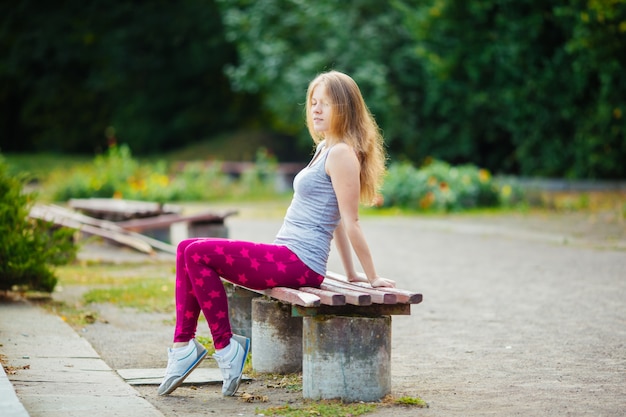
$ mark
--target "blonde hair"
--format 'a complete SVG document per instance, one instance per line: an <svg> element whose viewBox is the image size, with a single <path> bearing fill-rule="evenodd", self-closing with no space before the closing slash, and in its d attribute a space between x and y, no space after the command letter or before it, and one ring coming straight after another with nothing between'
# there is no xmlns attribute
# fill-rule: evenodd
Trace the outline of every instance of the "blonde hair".
<svg viewBox="0 0 626 417"><path fill-rule="evenodd" d="M356 151L360 166L360 199L362 203L371 205L377 196L383 181L386 159L382 134L373 116L366 105L359 88L355 81L349 75L336 71L330 71L318 75L309 85L307 92L306 111L307 128L316 145L325 139L325 133L314 131L311 110L312 95L317 86L324 84L332 109L331 125L329 135L338 138Z"/></svg>

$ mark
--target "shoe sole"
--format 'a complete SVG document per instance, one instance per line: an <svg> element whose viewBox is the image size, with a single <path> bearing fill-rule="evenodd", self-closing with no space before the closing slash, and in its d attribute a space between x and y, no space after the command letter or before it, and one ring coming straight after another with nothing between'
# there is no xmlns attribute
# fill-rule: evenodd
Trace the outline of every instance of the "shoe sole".
<svg viewBox="0 0 626 417"><path fill-rule="evenodd" d="M192 365L182 376L175 380L173 382L165 391L158 394L161 396L169 394L179 387L190 373L197 368L197 367L207 355L208 352L205 348Z"/></svg>
<svg viewBox="0 0 626 417"><path fill-rule="evenodd" d="M245 348L244 346L245 351L242 362L241 367L242 371L238 378L234 381L235 385L234 389L229 394L228 390L222 395L227 396L233 396L237 391L240 385L241 381L243 377L243 368L249 352L250 344L250 340L245 337L237 335L233 335L233 339L234 337L240 345L244 345L245 340Z"/></svg>

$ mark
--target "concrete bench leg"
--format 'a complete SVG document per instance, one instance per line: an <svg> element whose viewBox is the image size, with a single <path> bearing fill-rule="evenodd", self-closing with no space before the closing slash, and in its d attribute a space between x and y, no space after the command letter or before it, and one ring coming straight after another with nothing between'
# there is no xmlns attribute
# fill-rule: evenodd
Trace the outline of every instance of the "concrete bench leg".
<svg viewBox="0 0 626 417"><path fill-rule="evenodd" d="M338 316L318 316L316 317L305 317L303 323L303 396L307 399L332 399L339 398L346 402L369 401L377 401L391 392L390 354L391 350L391 315L373 318Z"/></svg>
<svg viewBox="0 0 626 417"><path fill-rule="evenodd" d="M233 333L250 338L252 337L252 300L255 298L260 297L260 295L244 288L239 287L225 281L224 286L228 297L229 313L230 320Z"/></svg>
<svg viewBox="0 0 626 417"><path fill-rule="evenodd" d="M254 298L252 302L252 338L254 349L252 356L252 366L255 371L265 373L294 373L302 371L302 317L291 317L291 306L282 303L264 298Z"/></svg>

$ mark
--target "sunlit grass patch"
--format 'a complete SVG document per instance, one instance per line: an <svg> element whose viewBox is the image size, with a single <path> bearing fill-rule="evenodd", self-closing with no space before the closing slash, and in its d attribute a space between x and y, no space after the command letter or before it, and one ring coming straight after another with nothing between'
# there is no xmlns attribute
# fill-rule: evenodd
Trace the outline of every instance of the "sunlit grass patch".
<svg viewBox="0 0 626 417"><path fill-rule="evenodd" d="M142 311L159 312L173 312L175 307L174 296L174 280L167 278L162 278L138 280L133 278L125 278L119 280L117 286L112 287L91 289L83 296L86 303L113 303L120 307L131 307Z"/></svg>
<svg viewBox="0 0 626 417"><path fill-rule="evenodd" d="M59 285L80 285L99 286L106 285L119 286L133 280L149 280L157 278L162 279L169 278L173 279L175 271L173 264L140 264L134 265L122 264L118 265L104 264L85 265L81 264L75 264L57 268L56 272L59 279Z"/></svg>
<svg viewBox="0 0 626 417"><path fill-rule="evenodd" d="M418 397L411 397L406 396L394 399L393 400L393 404L398 405L413 407L422 408L428 408L429 406L428 405L425 401Z"/></svg>
<svg viewBox="0 0 626 417"><path fill-rule="evenodd" d="M255 413L270 416L305 417L315 416L320 417L353 417L365 414L373 411L377 408L375 404L365 403L346 404L339 401L321 401L319 402L307 402L301 406L286 405L277 407L272 407L265 409L257 409Z"/></svg>
<svg viewBox="0 0 626 417"><path fill-rule="evenodd" d="M130 264L112 265L108 264L84 265L75 264L58 268L57 273L59 280L58 287L63 290L73 286L81 286L89 288L82 296L82 304L87 305L91 303L111 303L121 307L135 308L142 311L159 312L174 312L175 302L174 298L175 288L174 267L170 264Z"/></svg>

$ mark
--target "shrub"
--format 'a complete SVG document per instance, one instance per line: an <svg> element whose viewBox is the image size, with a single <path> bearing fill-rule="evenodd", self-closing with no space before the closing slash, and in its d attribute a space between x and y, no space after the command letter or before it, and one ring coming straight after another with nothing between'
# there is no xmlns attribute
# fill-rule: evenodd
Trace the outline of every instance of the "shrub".
<svg viewBox="0 0 626 417"><path fill-rule="evenodd" d="M382 192L384 200L383 206L394 206L425 211L433 211L446 212L514 204L520 197L520 191L511 182L496 181L487 170L471 165L452 166L445 162L437 160L431 160L419 169L406 162L392 164L389 168L387 177Z"/></svg>
<svg viewBox="0 0 626 417"><path fill-rule="evenodd" d="M23 191L24 179L19 177L9 177L8 168L0 155L0 290L9 290L17 286L23 289L50 292L54 290L57 280L52 267L67 263L74 259L77 249L72 240L73 230L61 228L55 228L48 222L42 220L30 219L28 215L35 198L34 194Z"/></svg>
<svg viewBox="0 0 626 417"><path fill-rule="evenodd" d="M260 196L274 193L277 165L274 159L263 149L258 152L255 167L243 173L238 181L221 172L221 163L206 164L202 161L187 162L181 168L171 167L163 161L152 163L140 163L132 157L131 151L127 145L112 145L105 154L96 157L93 164L80 166L68 172L57 172L50 176L46 184L50 187L51 198L55 201L65 201L71 198L86 198L95 197L164 202L179 201L195 201L219 199L235 196Z"/></svg>

